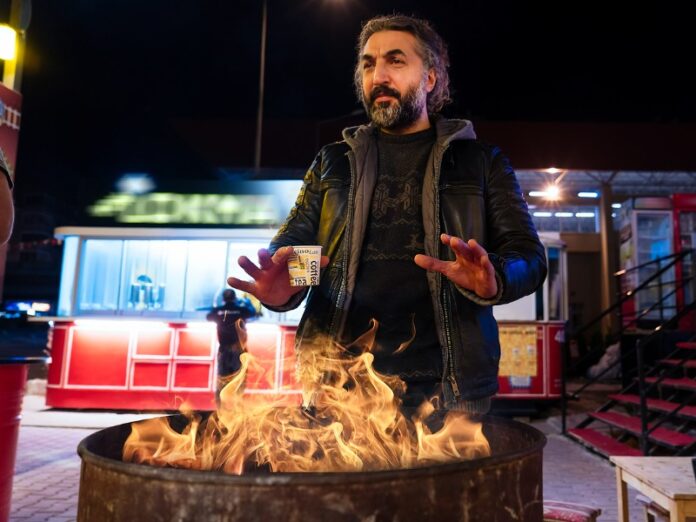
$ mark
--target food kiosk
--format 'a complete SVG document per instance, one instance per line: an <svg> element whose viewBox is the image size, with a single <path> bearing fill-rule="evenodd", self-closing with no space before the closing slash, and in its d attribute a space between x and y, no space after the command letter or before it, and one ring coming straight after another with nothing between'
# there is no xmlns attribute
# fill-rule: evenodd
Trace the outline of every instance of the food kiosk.
<svg viewBox="0 0 696 522"><path fill-rule="evenodd" d="M181 408L210 409L215 405L217 339L215 324L204 321L206 313L220 301L228 276L247 277L236 262L242 254L256 260L257 249L267 246L275 228L243 228L213 229L191 228L67 227L56 229L56 236L65 242L57 316L42 318L50 322L49 345L53 362L49 366L46 402L51 407L147 410L164 410ZM543 235L549 261L549 277L537 293L493 310L501 328L501 397L550 399L560 395L560 344L567 311L565 248L556 235ZM300 391L295 379L294 333L302 313L302 308L280 314L263 309L259 318L246 324L247 348L260 363L249 373L245 394L282 395L298 399Z"/></svg>

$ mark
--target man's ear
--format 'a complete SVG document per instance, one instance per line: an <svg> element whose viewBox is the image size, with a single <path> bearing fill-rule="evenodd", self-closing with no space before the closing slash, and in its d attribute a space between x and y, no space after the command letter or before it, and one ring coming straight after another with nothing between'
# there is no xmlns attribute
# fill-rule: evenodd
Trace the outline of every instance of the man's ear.
<svg viewBox="0 0 696 522"><path fill-rule="evenodd" d="M428 72L426 80L426 91L429 93L433 90L436 84L437 80L437 75L433 67Z"/></svg>

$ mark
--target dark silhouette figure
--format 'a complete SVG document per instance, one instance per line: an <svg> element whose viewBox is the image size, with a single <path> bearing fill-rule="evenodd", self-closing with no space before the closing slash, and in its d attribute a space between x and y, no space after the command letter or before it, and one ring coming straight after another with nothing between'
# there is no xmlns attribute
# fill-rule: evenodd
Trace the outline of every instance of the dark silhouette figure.
<svg viewBox="0 0 696 522"><path fill-rule="evenodd" d="M218 376L223 377L236 372L240 369L240 356L243 350L239 338L237 322L241 319L245 320L257 316L256 311L248 299L237 299L235 291L227 288L223 293L223 305L213 308L207 315L205 319L216 322L219 345L218 356Z"/></svg>

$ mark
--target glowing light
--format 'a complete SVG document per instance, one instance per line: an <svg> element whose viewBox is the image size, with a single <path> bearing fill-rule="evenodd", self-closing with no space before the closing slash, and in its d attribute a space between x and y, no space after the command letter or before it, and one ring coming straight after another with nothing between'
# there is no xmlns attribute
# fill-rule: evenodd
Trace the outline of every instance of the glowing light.
<svg viewBox="0 0 696 522"><path fill-rule="evenodd" d="M155 187L155 183L149 174L143 173L126 173L116 182L116 186L119 192L129 194L144 194L152 191Z"/></svg>
<svg viewBox="0 0 696 522"><path fill-rule="evenodd" d="M255 194L242 195L220 194L184 194L155 192L146 194L133 194L117 193L106 196L87 209L90 214L97 217L112 217L117 221L125 223L188 224L203 224L212 225L227 224L268 225L281 222L285 215L279 215L279 208L273 195Z"/></svg>
<svg viewBox="0 0 696 522"><path fill-rule="evenodd" d="M575 212L575 217L580 218L591 218L595 217L595 213L593 212L577 212L576 214Z"/></svg>
<svg viewBox="0 0 696 522"><path fill-rule="evenodd" d="M594 199L599 197L599 194L596 192L579 192L578 195L578 197L583 198L592 198Z"/></svg>
<svg viewBox="0 0 696 522"><path fill-rule="evenodd" d="M573 213L571 212L557 212L553 215L555 215L555 217L573 217Z"/></svg>
<svg viewBox="0 0 696 522"><path fill-rule="evenodd" d="M611 208L620 209L622 205L619 203L613 203Z"/></svg>
<svg viewBox="0 0 696 522"><path fill-rule="evenodd" d="M36 312L40 312L44 313L50 311L51 307L50 303L40 302L33 302L31 306L32 310Z"/></svg>
<svg viewBox="0 0 696 522"><path fill-rule="evenodd" d="M556 185L551 185L546 188L545 193L546 191L546 199L554 201L560 199L560 188Z"/></svg>
<svg viewBox="0 0 696 522"><path fill-rule="evenodd" d="M215 324L210 322L187 322L186 325L186 329L205 330L210 330L215 328Z"/></svg>
<svg viewBox="0 0 696 522"><path fill-rule="evenodd" d="M530 191L529 194L532 197L537 197L544 198L548 200L553 201L560 199L560 189L556 184L547 186L543 191Z"/></svg>
<svg viewBox="0 0 696 522"><path fill-rule="evenodd" d="M557 174L563 171L562 170L554 167L550 167L550 168L545 169L545 173L546 172L550 174Z"/></svg>
<svg viewBox="0 0 696 522"><path fill-rule="evenodd" d="M538 211L536 212L534 212L533 215L535 217L550 217L552 216L552 212Z"/></svg>
<svg viewBox="0 0 696 522"><path fill-rule="evenodd" d="M6 24L0 24L0 59L5 60L14 60L16 57L16 32L13 28Z"/></svg>
<svg viewBox="0 0 696 522"><path fill-rule="evenodd" d="M75 325L82 328L113 330L154 330L168 329L169 325L163 322L147 321L131 321L109 320L99 320L79 319L75 321Z"/></svg>

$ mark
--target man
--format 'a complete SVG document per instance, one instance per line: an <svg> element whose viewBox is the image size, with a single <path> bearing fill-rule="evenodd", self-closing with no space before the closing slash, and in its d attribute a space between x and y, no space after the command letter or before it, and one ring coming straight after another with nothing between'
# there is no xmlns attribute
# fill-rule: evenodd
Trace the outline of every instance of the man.
<svg viewBox="0 0 696 522"><path fill-rule="evenodd" d="M4 155L0 149L0 178L6 178L0 180L0 246L8 241L11 235L14 218L14 209L12 197L12 191L13 185L8 166L4 158Z"/></svg>
<svg viewBox="0 0 696 522"><path fill-rule="evenodd" d="M240 367L240 357L242 350L237 329L239 319L248 319L256 316L256 312L249 300L237 299L235 291L231 289L224 289L222 296L224 305L213 308L211 312L207 314L206 320L216 322L219 345L218 356L218 375L222 378L230 375L238 371Z"/></svg>
<svg viewBox="0 0 696 522"><path fill-rule="evenodd" d="M374 350L376 370L399 375L409 386L403 404L413 406L431 394L440 393L446 407L476 413L485 413L498 387L497 376L500 351L497 326L490 305L509 302L536 291L547 273L544 253L512 169L500 150L477 140L471 122L445 119L437 114L449 100L448 60L446 45L428 22L400 15L374 18L365 24L359 37L355 87L372 123L343 131L343 141L323 147L308 172L294 208L267 250L259 250L259 267L243 256L238 262L255 281L228 280L230 285L253 294L270 309L281 311L295 308L307 294L307 289L289 286L286 263L294 245L319 244L323 249L321 285L311 289L297 334L298 350L311 349L311 340L321 334L348 346L376 320L379 324Z"/></svg>

